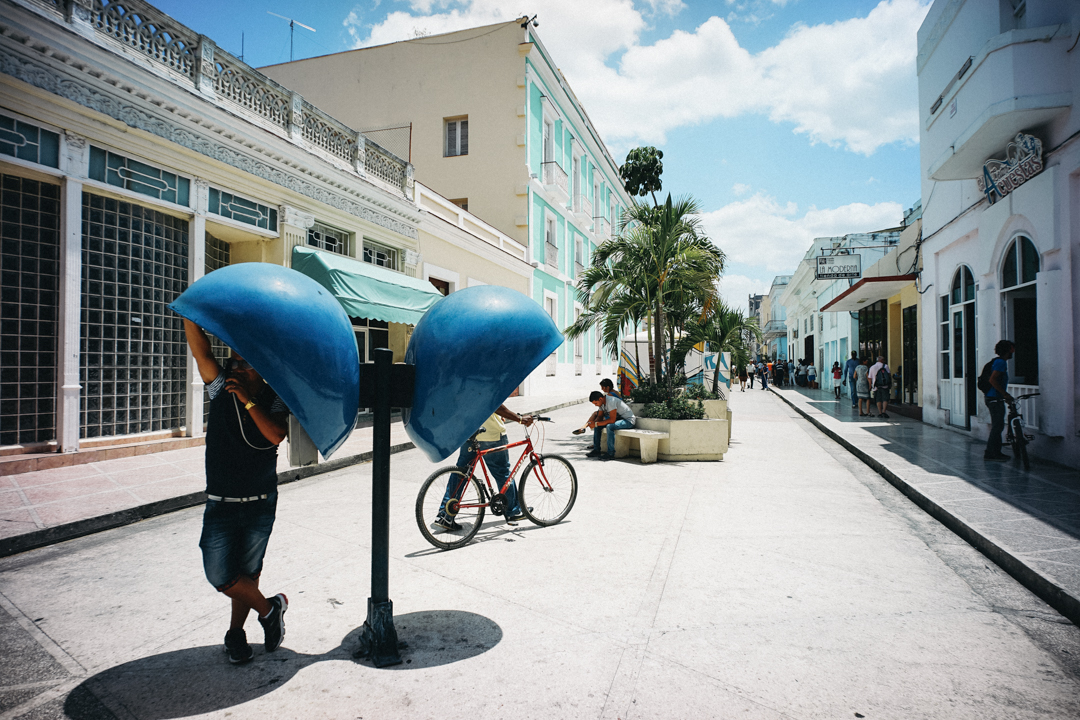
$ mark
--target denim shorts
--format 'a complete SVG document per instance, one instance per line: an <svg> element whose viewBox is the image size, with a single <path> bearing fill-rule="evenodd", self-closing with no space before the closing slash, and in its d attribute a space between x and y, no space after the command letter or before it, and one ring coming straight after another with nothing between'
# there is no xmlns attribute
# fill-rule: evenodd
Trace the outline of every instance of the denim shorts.
<svg viewBox="0 0 1080 720"><path fill-rule="evenodd" d="M202 533L199 545L202 550L204 569L208 581L218 590L223 592L229 589L243 576L257 578L262 571L263 559L275 519L277 496L276 492L268 494L267 499L241 503L206 500Z"/></svg>

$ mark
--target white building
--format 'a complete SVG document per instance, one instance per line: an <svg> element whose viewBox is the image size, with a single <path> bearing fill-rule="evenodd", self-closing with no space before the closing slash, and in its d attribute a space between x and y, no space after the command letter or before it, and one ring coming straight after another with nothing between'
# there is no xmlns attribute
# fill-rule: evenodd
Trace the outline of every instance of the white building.
<svg viewBox="0 0 1080 720"><path fill-rule="evenodd" d="M785 307L788 350L789 359L797 361L801 359L810 360L819 370L819 375L833 363L849 357L852 350L863 356L877 355L887 343L884 309L875 303L856 312L822 312L822 308L845 293L856 284L857 280L815 280L815 270L819 257L847 258L857 256L862 268L872 266L896 245L900 236L899 228L874 232L815 239L780 296L780 303Z"/></svg>
<svg viewBox="0 0 1080 720"><path fill-rule="evenodd" d="M779 301L791 279L791 275L780 275L773 279L768 296L768 315L767 320L761 328L766 355L772 360L788 360L788 337L786 321L787 320L786 307Z"/></svg>
<svg viewBox="0 0 1080 720"><path fill-rule="evenodd" d="M1036 438L1031 453L1073 466L1080 465L1080 397L1076 378L1080 341L1077 312L1080 301L1080 259L1077 252L1080 192L1080 115L1074 106L1080 90L1080 51L1076 50L1080 21L1080 3L1063 0L938 0L930 9L918 34L918 59L923 235L922 310L923 362L928 382L923 383L924 420L986 437L990 417L974 384L981 367L994 356L993 347L1000 338L1014 340L1018 348L1009 368L1012 395L1041 391L1041 396L1023 404L1024 417Z"/></svg>

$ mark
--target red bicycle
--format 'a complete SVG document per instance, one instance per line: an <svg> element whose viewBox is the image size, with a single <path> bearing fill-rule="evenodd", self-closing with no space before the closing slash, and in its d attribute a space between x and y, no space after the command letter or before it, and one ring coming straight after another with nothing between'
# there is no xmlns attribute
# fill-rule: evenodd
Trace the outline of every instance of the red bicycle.
<svg viewBox="0 0 1080 720"><path fill-rule="evenodd" d="M423 482L416 502L415 517L421 532L427 541L440 549L453 549L467 544L480 530L487 508L496 516L506 515L509 511L506 493L525 460L529 459L518 484L518 503L525 517L537 525L548 526L558 523L566 517L576 501L577 479L572 465L563 457L556 455L545 455L535 452L530 430L526 428L525 440L486 450L479 450L475 432L468 442L476 457L468 467L448 467L437 470ZM496 491L484 459L484 455L524 445L523 452L504 483ZM534 417L536 421L552 422L549 417Z"/></svg>

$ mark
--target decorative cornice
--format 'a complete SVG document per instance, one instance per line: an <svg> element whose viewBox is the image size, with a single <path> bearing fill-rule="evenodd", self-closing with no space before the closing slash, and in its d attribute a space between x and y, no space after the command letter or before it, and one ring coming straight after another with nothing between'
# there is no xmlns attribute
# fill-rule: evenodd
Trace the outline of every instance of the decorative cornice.
<svg viewBox="0 0 1080 720"><path fill-rule="evenodd" d="M415 240L418 235L416 227L381 213L267 163L215 141L204 135L174 125L162 118L70 77L62 76L53 69L13 53L8 48L0 48L0 72L115 119L133 128L139 129L250 174Z"/></svg>

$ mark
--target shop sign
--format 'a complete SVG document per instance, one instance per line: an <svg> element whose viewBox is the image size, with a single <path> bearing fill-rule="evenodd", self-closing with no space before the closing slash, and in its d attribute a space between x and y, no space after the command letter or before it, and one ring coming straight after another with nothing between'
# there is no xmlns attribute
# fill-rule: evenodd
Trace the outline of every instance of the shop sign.
<svg viewBox="0 0 1080 720"><path fill-rule="evenodd" d="M839 255L823 256L816 258L815 280L861 279L861 255L857 254Z"/></svg>
<svg viewBox="0 0 1080 720"><path fill-rule="evenodd" d="M1005 159L989 159L984 163L982 177L977 180L980 191L984 192L989 203L993 204L1041 172L1044 168L1042 157L1042 143L1038 138L1019 132L1011 143L1007 146Z"/></svg>

